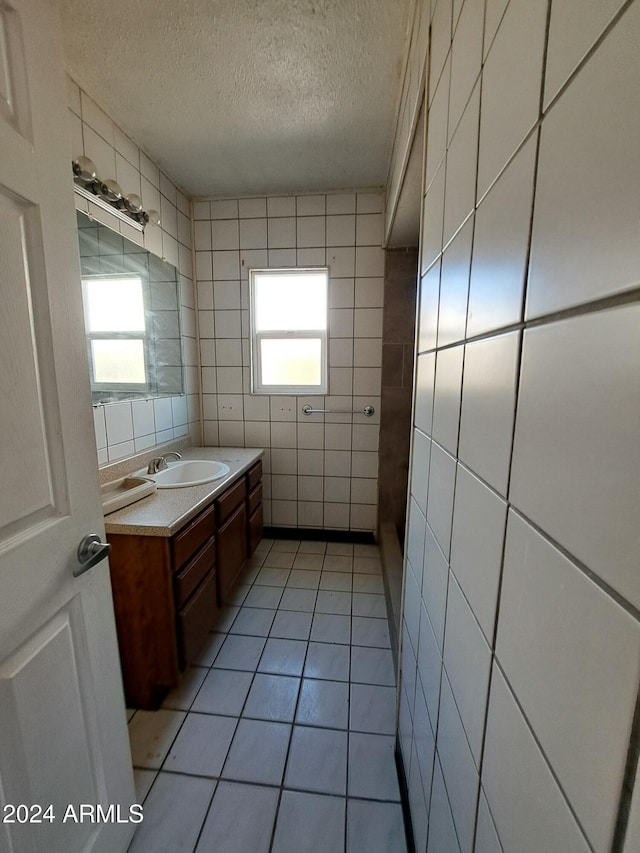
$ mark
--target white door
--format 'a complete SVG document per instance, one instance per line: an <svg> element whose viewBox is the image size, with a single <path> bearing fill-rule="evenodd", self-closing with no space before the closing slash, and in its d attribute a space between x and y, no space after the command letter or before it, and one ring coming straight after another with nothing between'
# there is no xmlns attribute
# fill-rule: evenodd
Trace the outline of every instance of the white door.
<svg viewBox="0 0 640 853"><path fill-rule="evenodd" d="M99 495L85 347L67 124L66 95L57 12L54 0L0 0L0 808L0 851L123 852L136 826L126 821L134 794L107 560L76 579L78 542L88 533L105 537Z"/></svg>

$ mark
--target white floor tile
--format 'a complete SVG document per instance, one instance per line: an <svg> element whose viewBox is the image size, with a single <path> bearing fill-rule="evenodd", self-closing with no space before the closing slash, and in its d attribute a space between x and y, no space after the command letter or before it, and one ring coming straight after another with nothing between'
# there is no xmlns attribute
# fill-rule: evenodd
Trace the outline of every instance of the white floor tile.
<svg viewBox="0 0 640 853"><path fill-rule="evenodd" d="M241 712L250 687L253 676L251 672L220 669L213 668L208 674L198 694L192 707L193 712L234 716L239 716Z"/></svg>
<svg viewBox="0 0 640 853"><path fill-rule="evenodd" d="M226 634L222 633L214 633L209 634L193 663L198 666L208 667L212 665L226 638Z"/></svg>
<svg viewBox="0 0 640 853"><path fill-rule="evenodd" d="M349 726L352 731L367 732L379 734L395 734L396 691L394 687L377 686L364 684L352 684L350 694L350 717Z"/></svg>
<svg viewBox="0 0 640 853"><path fill-rule="evenodd" d="M324 613L344 615L351 615L351 593L345 592L319 590L315 607L316 613Z"/></svg>
<svg viewBox="0 0 640 853"><path fill-rule="evenodd" d="M271 609L258 608L252 607L243 607L240 610L231 628L229 633L265 637L268 635L275 616L275 611Z"/></svg>
<svg viewBox="0 0 640 853"><path fill-rule="evenodd" d="M182 772L211 777L219 776L235 731L237 722L236 718L203 714L189 713L164 764L164 769L176 772Z"/></svg>
<svg viewBox="0 0 640 853"><path fill-rule="evenodd" d="M247 582L246 578L242 578L238 584L234 588L231 593L227 598L228 603L233 606L241 606L251 587L251 582Z"/></svg>
<svg viewBox="0 0 640 853"><path fill-rule="evenodd" d="M320 579L319 590L331 590L336 591L351 592L352 586L352 580L353 576L351 572L343 572L323 571Z"/></svg>
<svg viewBox="0 0 640 853"><path fill-rule="evenodd" d="M323 568L324 571L353 571L353 558L349 556L339 555L333 555L327 554L324 559Z"/></svg>
<svg viewBox="0 0 640 853"><path fill-rule="evenodd" d="M342 729L346 729L348 724L349 706L349 685L343 682L311 679L304 679L302 684L296 717L296 723L306 725Z"/></svg>
<svg viewBox="0 0 640 853"><path fill-rule="evenodd" d="M341 615L320 613L316 613L313 619L311 635L311 640L318 642L349 644L350 640L350 617L346 615Z"/></svg>
<svg viewBox="0 0 640 853"><path fill-rule="evenodd" d="M386 619L387 613L385 596L373 593L364 593L354 592L352 610L354 616L361 616Z"/></svg>
<svg viewBox="0 0 640 853"><path fill-rule="evenodd" d="M349 739L349 764L348 793L350 797L359 797L369 799L399 802L400 798L394 755L395 740L393 736L358 733L351 733Z"/></svg>
<svg viewBox="0 0 640 853"><path fill-rule="evenodd" d="M290 573L286 586L290 588L317 589L319 584L321 572L318 570L311 570L293 569Z"/></svg>
<svg viewBox="0 0 640 853"><path fill-rule="evenodd" d="M258 668L259 672L295 676L302 675L307 644L303 641L269 638L267 642Z"/></svg>
<svg viewBox="0 0 640 853"><path fill-rule="evenodd" d="M286 588L283 593L280 603L280 609L293 610L308 612L313 612L317 594L315 589L304 589Z"/></svg>
<svg viewBox="0 0 640 853"><path fill-rule="evenodd" d="M351 657L351 681L358 683L391 686L395 686L395 675L391 650L353 646Z"/></svg>
<svg viewBox="0 0 640 853"><path fill-rule="evenodd" d="M268 636L279 638L289 639L308 640L310 634L312 619L312 613L308 612L300 612L284 610L277 611Z"/></svg>
<svg viewBox="0 0 640 853"><path fill-rule="evenodd" d="M275 541L272 548L272 552L289 553L296 553L300 545L300 540L295 540L281 539Z"/></svg>
<svg viewBox="0 0 640 853"><path fill-rule="evenodd" d="M378 803L354 799L349 799L347 807L347 853L406 853L407 850L401 805L393 803Z"/></svg>
<svg viewBox="0 0 640 853"><path fill-rule="evenodd" d="M219 668L254 671L256 668L265 644L265 638L236 635L228 635L215 661L215 667Z"/></svg>
<svg viewBox="0 0 640 853"><path fill-rule="evenodd" d="M354 547L351 543L331 542L327 543L326 552L327 555L336 555L351 556L353 555Z"/></svg>
<svg viewBox="0 0 640 853"><path fill-rule="evenodd" d="M326 679L337 681L349 681L349 670L350 650L348 646L334 643L328 643L310 642L305 663L304 674L305 678Z"/></svg>
<svg viewBox="0 0 640 853"><path fill-rule="evenodd" d="M384 592L382 577L377 574L373 574L353 573L353 593L372 593L383 594Z"/></svg>
<svg viewBox="0 0 640 853"><path fill-rule="evenodd" d="M208 672L207 668L195 666L197 667L189 667L182 675L179 685L167 695L162 705L163 708L185 710L189 709Z"/></svg>
<svg viewBox="0 0 640 853"><path fill-rule="evenodd" d="M324 555L326 548L326 543L318 541L302 541L298 550L297 558L303 555Z"/></svg>
<svg viewBox="0 0 640 853"><path fill-rule="evenodd" d="M321 570L323 567L323 563L324 559L323 552L315 553L301 551L296 557L294 561L293 568L296 570Z"/></svg>
<svg viewBox="0 0 640 853"><path fill-rule="evenodd" d="M267 608L277 609L282 595L283 587L263 586L255 583L244 602L244 607Z"/></svg>
<svg viewBox="0 0 640 853"><path fill-rule="evenodd" d="M268 853L278 802L279 790L275 788L222 781L219 782L196 849L196 853L249 853Z"/></svg>
<svg viewBox="0 0 640 853"><path fill-rule="evenodd" d="M196 841L212 797L216 783L211 780L160 772L144 806L144 820L138 827L129 849L130 853L191 853Z"/></svg>
<svg viewBox="0 0 640 853"><path fill-rule="evenodd" d="M159 769L176 735L186 716L185 712L162 709L154 712L146 711L137 711L128 727L130 740L133 766L154 769Z"/></svg>
<svg viewBox="0 0 640 853"><path fill-rule="evenodd" d="M295 559L295 553L289 552L277 551L273 549L266 558L264 565L266 567L284 569L291 569Z"/></svg>
<svg viewBox="0 0 640 853"><path fill-rule="evenodd" d="M284 783L284 787L344 796L346 792L347 758L347 732L295 726L294 727Z"/></svg>
<svg viewBox="0 0 640 853"><path fill-rule="evenodd" d="M222 772L223 778L270 785L280 785L283 775L289 741L291 726L280 723L241 719L238 726L228 757Z"/></svg>
<svg viewBox="0 0 640 853"><path fill-rule="evenodd" d="M134 777L134 783L136 795L136 801L139 805L143 803L157 775L156 770L135 769L133 773Z"/></svg>
<svg viewBox="0 0 640 853"><path fill-rule="evenodd" d="M381 575L381 565L378 558L364 557L355 556L353 563L353 572L358 573L372 574Z"/></svg>
<svg viewBox="0 0 640 853"><path fill-rule="evenodd" d="M239 607L235 606L228 606L219 609L216 614L215 623L212 630L223 633L228 631L232 625L239 611Z"/></svg>
<svg viewBox="0 0 640 853"><path fill-rule="evenodd" d="M336 853L344 848L345 800L341 798L288 791L283 791L277 822L272 853Z"/></svg>
<svg viewBox="0 0 640 853"><path fill-rule="evenodd" d="M290 568L275 568L263 567L256 578L256 583L260 585L269 586L285 586L290 573Z"/></svg>
<svg viewBox="0 0 640 853"><path fill-rule="evenodd" d="M243 712L243 717L265 720L288 722L293 722L301 679L293 677L258 673L255 677Z"/></svg>
<svg viewBox="0 0 640 853"><path fill-rule="evenodd" d="M390 641L387 619L380 619L354 616L352 619L352 645L367 646L382 648L390 648Z"/></svg>

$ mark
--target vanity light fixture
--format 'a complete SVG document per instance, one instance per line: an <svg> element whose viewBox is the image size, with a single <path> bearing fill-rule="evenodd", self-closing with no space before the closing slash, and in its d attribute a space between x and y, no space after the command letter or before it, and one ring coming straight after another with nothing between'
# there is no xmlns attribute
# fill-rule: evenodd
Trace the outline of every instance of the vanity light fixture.
<svg viewBox="0 0 640 853"><path fill-rule="evenodd" d="M75 192L103 209L108 210L119 218L131 224L139 230L143 230L149 222L154 225L160 225L160 214L154 210L144 211L141 197L134 193L125 196L119 184L113 179L102 180L98 177L95 165L90 159L84 156L77 156L72 162Z"/></svg>

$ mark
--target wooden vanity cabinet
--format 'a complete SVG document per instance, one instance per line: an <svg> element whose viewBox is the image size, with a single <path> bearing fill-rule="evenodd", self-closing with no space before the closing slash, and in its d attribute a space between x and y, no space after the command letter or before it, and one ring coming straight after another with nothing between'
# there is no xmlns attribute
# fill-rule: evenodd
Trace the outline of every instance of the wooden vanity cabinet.
<svg viewBox="0 0 640 853"><path fill-rule="evenodd" d="M110 568L117 630L126 700L129 707L155 709L159 706L167 692L178 684L180 673L197 655L208 633L214 625L218 608L228 599L240 572L262 536L262 465L258 462L194 518L171 537L108 533L107 538L112 545Z"/></svg>
<svg viewBox="0 0 640 853"><path fill-rule="evenodd" d="M177 685L181 669L194 658L215 621L217 605L215 529L215 510L211 505L172 537L107 534L111 544L110 567L116 622L127 706L148 709L157 708L168 691Z"/></svg>

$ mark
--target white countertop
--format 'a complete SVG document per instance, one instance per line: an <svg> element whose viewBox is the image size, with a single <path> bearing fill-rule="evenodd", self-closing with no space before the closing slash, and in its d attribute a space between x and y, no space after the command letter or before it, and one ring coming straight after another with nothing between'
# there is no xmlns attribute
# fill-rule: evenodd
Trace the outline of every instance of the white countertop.
<svg viewBox="0 0 640 853"><path fill-rule="evenodd" d="M229 466L230 472L226 477L196 486L159 489L151 495L105 517L106 532L113 534L128 534L148 536L171 536L209 504L257 461L262 457L264 451L260 449L236 448L190 447L181 451L184 459L204 459L224 462Z"/></svg>

